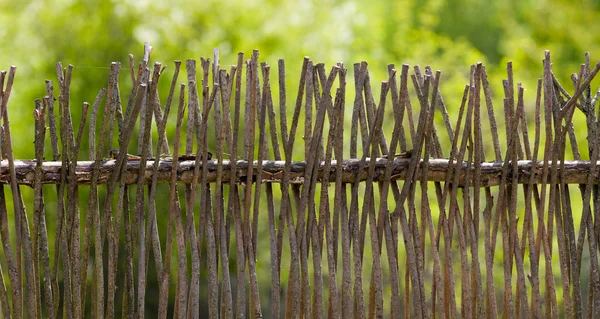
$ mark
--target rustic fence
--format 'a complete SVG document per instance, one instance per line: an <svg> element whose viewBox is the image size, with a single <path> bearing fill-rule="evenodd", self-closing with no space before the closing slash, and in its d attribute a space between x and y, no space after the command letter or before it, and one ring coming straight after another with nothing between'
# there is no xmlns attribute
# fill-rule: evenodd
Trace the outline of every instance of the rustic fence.
<svg viewBox="0 0 600 319"><path fill-rule="evenodd" d="M187 84L177 85L181 62L177 61L166 101L157 92L163 65L149 62L151 49L147 43L138 69L130 55L131 94L123 101L118 80L121 64L111 63L107 89L101 89L92 105L84 102L79 126L74 125L69 94L73 68L57 64L58 91L46 80L47 96L35 102L35 160L15 160L8 104L17 68L0 73L1 164L0 169L0 230L3 252L0 262L0 317L29 318L200 317L355 317L468 318L593 317L600 315L600 278L597 255L600 236L600 196L597 185L599 148L596 104L599 93L591 94L590 83L600 69L600 63L591 70L588 55L578 74L573 75L574 94L563 88L551 71L550 53L546 52L542 77L538 82L535 107L525 108L524 87L515 83L510 62L504 86L503 108L493 106L486 70L482 64L473 64L456 119L451 119L439 89L442 73L403 65L399 71L389 64L389 78L381 83L380 96L374 96L366 62L353 65L354 97L350 97L346 67L340 62L327 73L324 65L304 59L292 117L289 123L285 63L278 60L278 119L275 111L270 66L259 62L257 50L247 61L241 52L231 70L221 69L216 50L213 60L201 59L201 77L196 75L196 60L186 60ZM577 133L571 122L577 111L586 116L587 133ZM89 161L78 161L83 136L89 136ZM585 135L589 160L581 160L577 142ZM496 119L498 109L505 125L505 142L500 142ZM24 202L20 185L33 187L34 202ZM578 184L581 198L572 199L569 184ZM170 145L166 127L177 123ZM566 147L570 146L574 160L564 161ZM260 256L268 249L271 258L257 265ZM52 162L43 158L49 140ZM181 142L185 122L185 151ZM47 227L51 218L56 229ZM57 200L44 202L52 194Z"/></svg>

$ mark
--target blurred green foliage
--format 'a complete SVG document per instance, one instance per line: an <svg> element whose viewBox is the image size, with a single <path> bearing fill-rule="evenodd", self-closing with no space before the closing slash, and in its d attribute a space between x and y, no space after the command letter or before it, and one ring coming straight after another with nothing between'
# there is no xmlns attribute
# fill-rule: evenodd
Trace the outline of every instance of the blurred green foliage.
<svg viewBox="0 0 600 319"><path fill-rule="evenodd" d="M328 67L339 60L345 62L351 74L351 64L365 60L369 62L373 81L385 80L386 63L431 65L433 69L442 69L442 89L451 112L457 111L463 86L467 83L469 66L479 61L486 65L496 97L501 94L500 79L506 77L504 69L507 61L513 61L516 80L529 89L528 101L533 101L536 79L541 76L541 60L545 49L552 50L554 72L567 88L570 74L578 71L585 51L598 52L600 36L592 31L598 23L598 1L518 1L486 2L469 0L431 1L273 1L119 1L19 1L2 0L0 15L4 26L0 31L2 70L14 64L18 67L15 87L11 99L11 115L17 128L23 128L22 141L33 141L33 129L28 126L34 99L44 96L44 79L56 80L54 62L75 65L70 103L76 106L85 101L92 102L99 89L106 86L109 62L121 60L123 80L127 80L128 66L127 54L133 53L139 61L143 42L150 41L154 48L152 59L168 66L167 70L172 72L172 61L212 56L212 48L219 48L222 66L235 64L237 52L245 52L248 57L253 48L261 51L260 59L276 67L278 57L286 59L289 83L296 83L303 56L310 56L315 62L325 62ZM16 151L20 158L34 157L30 143L18 143ZM121 81L122 94L127 95L129 82ZM166 92L168 85L164 84L162 89Z"/></svg>
<svg viewBox="0 0 600 319"><path fill-rule="evenodd" d="M450 113L455 120L464 85L468 83L469 65L481 61L486 65L494 91L497 115L501 115L501 79L505 77L506 61L513 61L516 81L525 84L528 113L533 114L537 78L541 77L543 52L548 48L552 53L554 72L565 87L571 88L570 74L578 71L585 51L591 52L592 62L600 56L600 35L599 2L590 0L578 1L510 0L504 1L453 0L347 1L321 0L267 1L247 0L161 1L71 0L43 1L32 0L26 1L0 0L0 70L17 65L17 74L9 105L16 154L16 158L33 158L33 118L34 99L45 96L44 79L56 80L54 62L75 65L71 93L71 102L75 126L79 123L81 102L92 102L101 87L106 87L110 61L122 62L121 93L125 101L130 89L127 54L133 53L139 62L144 41L150 41L153 47L152 60L162 62L169 67L162 80L161 95L165 97L173 70L171 61L212 56L212 48L220 48L221 66L235 65L237 52L245 52L248 58L253 48L261 51L260 60L270 63L275 80L277 59L285 58L288 77L288 110L294 99L303 56L310 56L315 62L325 62L328 69L336 61L344 61L349 71L348 83L352 85L352 63L367 60L370 64L372 86L378 91L377 81L386 79L387 63L431 65L434 70L442 70L442 91ZM268 250L264 249L259 257L259 271L268 276ZM181 71L179 82L185 82L185 70ZM84 144L81 158L88 158ZM350 104L354 95L348 94L346 102ZM156 297L154 293L148 293L148 298ZM30 196L25 204L33 203Z"/></svg>

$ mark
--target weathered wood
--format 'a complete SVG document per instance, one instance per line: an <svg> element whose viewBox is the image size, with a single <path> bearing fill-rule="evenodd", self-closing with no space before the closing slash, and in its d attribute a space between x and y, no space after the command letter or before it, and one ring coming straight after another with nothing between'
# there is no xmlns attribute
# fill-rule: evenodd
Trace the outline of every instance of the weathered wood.
<svg viewBox="0 0 600 319"><path fill-rule="evenodd" d="M586 184L592 165L591 161L581 160L573 160L564 162L564 179L560 182L570 184ZM480 187L496 186L500 184L503 162L488 162L481 164ZM33 186L35 179L35 160L15 160L15 168L18 184ZM262 182L278 183L282 182L285 161L277 161L267 160L262 162ZM440 182L445 181L450 161L446 159L429 159L427 178L429 182ZM532 181L530 178L532 162L527 160L522 160L517 162L519 175L518 184L542 183L541 169L536 169ZM44 162L42 166L42 184L55 184L60 182L61 162ZM78 161L76 168L76 180L78 184L87 185L91 183L94 161ZM360 159L345 159L342 163L342 182L349 183L355 181L355 175L359 167ZM188 160L179 162L178 168L177 183L192 183L195 161ZM391 180L404 180L407 168L410 162L410 158L396 158L394 162ZM306 162L292 162L291 166L290 183L295 184L303 184ZM116 160L110 159L101 162L99 172L98 184L106 184L115 167ZM156 180L160 183L169 182L172 165L172 160L160 160L158 166L158 175ZM136 183L140 166L140 160L127 162L125 181L128 185ZM236 164L236 182L241 183L247 183L248 161L238 160ZM376 158L374 182L383 182L387 162L386 158ZM218 164L217 160L207 161L207 182L216 182ZM10 178L7 159L0 162L0 184L10 184ZM227 184L230 180L231 160L223 160L223 182ZM154 160L146 162L145 178L147 183L151 183ZM332 159L328 182L335 182L335 174L338 162ZM458 186L464 186L467 164L463 163L459 175ZM360 182L368 179L368 165L360 171ZM323 181L325 162L321 161L319 165L319 180ZM469 185L473 185L473 178L472 173L469 177ZM258 162L254 161L253 169L258 167ZM543 161L538 161L536 166L541 167ZM594 176L598 175L598 169L594 169ZM370 159L366 158L366 164L370 164ZM559 162L559 174L562 166ZM510 174L507 179L513 180ZM421 176L418 170L416 176Z"/></svg>
<svg viewBox="0 0 600 319"><path fill-rule="evenodd" d="M569 94L553 75L548 51L537 92L534 141L531 146L524 86L513 78L512 63L508 62L503 101L504 129L501 146L486 71L482 63L473 64L454 127L440 92L440 71L414 66L414 75L404 63L397 83L395 66L388 65L389 79L381 83L380 101L376 104L367 62L354 64L354 100L346 99L346 68L338 62L327 77L325 65L305 57L289 128L284 60L279 61L279 124L274 110L268 63L261 63L262 79L256 50L248 61L241 52L230 74L221 69L217 50L212 61L201 57L202 77L197 79L194 59L186 62L188 86L181 84L172 155L166 139L167 118L177 83L178 62L165 107L160 103L159 76L164 69L156 62L153 77L149 70L151 48L147 42L139 69L130 54L131 94L123 115L118 80L119 63L112 63L104 110L96 100L88 122L84 113L75 136L69 101L71 71L58 66L60 128L54 116L52 83L47 81L43 109L36 107L36 160L17 160L12 150L6 105L13 79L4 90L5 71L0 71L0 157L0 235L11 288L10 301L0 265L0 309L5 317L34 317L43 310L51 317L78 316L143 318L151 304L150 291L159 287L158 317L262 317L263 259L265 220L262 210L267 205L271 268L271 304L267 304L273 317L395 317L498 317L499 313L508 317L597 317L600 312L600 282L597 241L600 217L591 210L600 203L596 104L600 91L593 98L589 85L600 69L600 63L591 71L589 53L578 74L571 75L575 93ZM169 219L161 224L154 206L158 182L169 183ZM586 115L588 155L580 153L572 119L575 111ZM35 188L33 228L29 228L19 184ZM51 210L45 211L43 184L55 184L59 194ZM89 124L89 158L80 162L77 154L85 125ZM52 162L43 161L43 121L49 123ZM79 212L77 188L90 184L87 212ZM569 184L579 184L582 204L573 204ZM44 232L57 234L52 259ZM586 269L590 269L587 306L582 294ZM137 156L129 155L133 133L138 131ZM14 203L8 203L2 188L10 183ZM185 206L181 206L177 183L185 184ZM185 152L179 150L183 125L187 125ZM97 112L103 112L102 133L96 132ZM129 196L128 185L136 183L135 207ZM573 160L565 162L566 133ZM55 212L49 230L42 219ZM79 226L84 213L86 218L83 240ZM122 290L122 309L116 307L118 291ZM114 145L113 130L118 123L118 145ZM482 113L481 90L485 96L486 116ZM387 93L391 94L392 110L385 106ZM52 305L48 296L59 296L61 301ZM581 216L577 237L574 216ZM106 192L97 192L97 184L106 184ZM280 183L280 192L275 194L272 183ZM442 116L446 130L436 126ZM345 129L345 119L352 120L350 130ZM164 248L159 234L167 233ZM335 182L335 197L331 193L330 182ZM155 267L149 267L151 255L155 258ZM116 211L111 204L118 194ZM481 268L485 254L485 278ZM212 161L209 145L216 154ZM296 133L302 124L304 135Z"/></svg>

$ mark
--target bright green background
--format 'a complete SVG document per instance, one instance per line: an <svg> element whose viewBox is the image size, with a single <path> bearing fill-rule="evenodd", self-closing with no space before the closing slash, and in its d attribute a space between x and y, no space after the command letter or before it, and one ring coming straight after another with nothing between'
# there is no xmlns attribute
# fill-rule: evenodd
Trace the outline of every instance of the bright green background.
<svg viewBox="0 0 600 319"><path fill-rule="evenodd" d="M8 1L1 1L0 55L1 69L7 69L11 65L17 65L17 76L10 104L14 128L20 131L16 153L18 158L32 158L34 153L27 141L33 141L33 129L30 120L34 99L44 97L44 79L57 80L53 64L58 61L75 66L71 95L74 114L84 100L92 103L100 87L106 87L109 62L122 61L121 89L124 95L129 90L127 54L132 53L140 60L143 41L150 41L154 48L152 59L168 66L161 89L166 95L175 58L184 61L189 58L212 57L212 48L220 48L222 66L235 65L237 52L245 52L248 58L253 48L261 51L260 59L272 65L274 79L278 58L286 59L289 85L297 83L302 57L309 56L316 62L325 62L328 70L333 62L344 61L350 72L348 83L352 83L352 64L366 59L370 64L374 89L378 91L377 81L386 79L385 72L388 63L428 66L442 71L442 89L451 114L457 114L461 94L468 77L469 65L481 61L487 66L495 96L502 96L500 79L505 78L506 61L513 61L516 81L524 83L529 108L534 101L536 79L542 75L541 64L544 50L551 49L554 65L553 70L566 88L571 88L569 75L578 71L585 51L591 51L593 63L600 40L595 30L599 24L597 0L574 3L566 1L285 1L192 1L56 1L52 3L41 1ZM295 85L290 85L290 105L295 95ZM501 101L495 98L497 107Z"/></svg>
<svg viewBox="0 0 600 319"><path fill-rule="evenodd" d="M544 50L552 50L553 70L563 85L571 91L570 73L578 72L585 50L591 53L593 64L599 56L600 28L598 1L542 1L522 0L500 1L311 1L259 1L253 0L189 1L23 1L1 0L0 8L0 70L17 65L17 74L9 105L16 157L21 159L34 157L32 112L35 99L44 97L44 79L56 80L54 62L75 65L71 94L72 112L77 126L79 122L79 105L85 101L92 103L99 89L106 86L110 61L122 61L121 93L125 101L130 89L127 54L133 53L139 62L144 41L150 41L153 47L152 60L163 62L168 68L162 80L161 95L165 100L175 58L184 61L189 58L212 57L212 48L219 48L223 68L236 63L237 52L245 52L248 58L254 48L261 50L260 60L272 65L272 81L276 82L277 59L285 58L289 83L288 110L292 108L303 56L309 56L316 62L325 62L328 70L336 61L344 61L349 71L348 83L353 87L352 63L367 60L370 66L372 83L378 97L378 81L386 79L385 70L388 63L428 66L442 70L442 91L453 122L456 118L464 85L468 83L469 65L481 61L486 65L495 96L494 101L503 139L503 124L501 106L501 79L505 78L506 62L512 61L515 69L515 81L524 83L527 112L532 118L537 78L542 76L542 62ZM263 248L258 268L263 278L269 278L268 250ZM26 206L33 202L31 193L25 190ZM269 291L265 288L262 292L263 304L267 304ZM303 149L297 140L298 159L302 159ZM580 150L588 148L580 132ZM347 94L347 104L351 106L353 93ZM85 142L81 158L87 158ZM179 82L186 82L184 69ZM149 291L148 300L156 297ZM49 221L49 230L53 229L53 221ZM48 213L51 217L54 211L49 207ZM577 116L576 123L585 123ZM46 157L50 156L48 143Z"/></svg>

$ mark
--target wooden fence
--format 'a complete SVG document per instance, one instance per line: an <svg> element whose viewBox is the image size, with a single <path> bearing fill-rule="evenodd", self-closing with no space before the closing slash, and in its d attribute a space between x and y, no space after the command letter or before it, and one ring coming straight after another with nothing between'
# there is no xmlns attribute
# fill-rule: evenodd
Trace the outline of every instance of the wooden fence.
<svg viewBox="0 0 600 319"><path fill-rule="evenodd" d="M389 78L381 83L380 96L374 96L367 62L353 64L353 80L342 63L335 64L327 74L325 66L304 58L295 102L291 102L284 61L279 59L277 85L272 85L270 65L259 62L256 50L247 61L241 52L236 65L227 70L220 68L217 50L212 60L202 58L198 77L195 60L186 60L187 84L178 84L181 62L177 60L167 99L157 93L163 65L149 62L151 48L147 43L138 70L130 54L131 93L123 100L119 82L120 63L111 63L107 89L101 89L92 105L84 102L80 124L75 125L71 113L70 89L73 67L57 64L58 86L46 80L47 96L34 102L36 160L16 160L8 104L17 68L0 73L1 164L0 169L0 234L3 250L0 260L0 318L222 317L409 318L535 318L600 316L600 277L597 254L600 241L600 195L597 182L600 145L596 102L600 93L592 94L589 87L600 66L590 67L589 54L579 73L572 76L575 93L568 93L552 73L550 55L546 52L535 101L525 108L524 88L513 79L512 65L508 63L503 106L494 108L485 66L473 64L458 113L451 118L439 88L443 76L427 68L388 65ZM575 129L571 120L578 111L585 115L587 127ZM89 161L79 161L83 136L88 136ZM23 184L33 188L33 202L21 194ZM578 144L587 137L587 155L580 155ZM496 119L505 125L506 136L499 136ZM52 162L43 158L48 143L52 150ZM170 144L166 128L175 125L175 133ZM565 161L565 149L570 146L574 160ZM578 184L580 195L572 195L570 185ZM278 87L277 104L271 87Z"/></svg>

